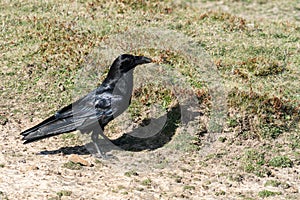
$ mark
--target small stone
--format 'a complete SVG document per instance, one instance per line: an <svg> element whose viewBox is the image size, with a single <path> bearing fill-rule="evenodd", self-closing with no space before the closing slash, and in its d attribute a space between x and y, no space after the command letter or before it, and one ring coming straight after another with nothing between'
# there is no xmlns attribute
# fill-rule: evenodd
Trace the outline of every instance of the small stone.
<svg viewBox="0 0 300 200"><path fill-rule="evenodd" d="M28 166L26 167L26 171L38 170L39 168L37 166L33 165L32 166Z"/></svg>
<svg viewBox="0 0 300 200"><path fill-rule="evenodd" d="M299 193L299 190L297 188L293 187L292 187L287 190L291 193Z"/></svg>
<svg viewBox="0 0 300 200"><path fill-rule="evenodd" d="M71 154L71 155L68 160L72 162L77 163L84 166L90 166L88 167L92 166L89 162L84 159L79 157L79 156L75 154Z"/></svg>

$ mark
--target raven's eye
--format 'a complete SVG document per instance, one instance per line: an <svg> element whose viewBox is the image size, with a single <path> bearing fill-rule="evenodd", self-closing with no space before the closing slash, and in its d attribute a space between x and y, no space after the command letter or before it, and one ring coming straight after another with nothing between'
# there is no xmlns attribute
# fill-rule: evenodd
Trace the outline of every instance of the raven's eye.
<svg viewBox="0 0 300 200"><path fill-rule="evenodd" d="M133 62L132 61L131 59L126 59L125 64L129 65Z"/></svg>
<svg viewBox="0 0 300 200"><path fill-rule="evenodd" d="M132 59L125 59L122 63L122 67L125 68L129 67L130 66L133 64Z"/></svg>

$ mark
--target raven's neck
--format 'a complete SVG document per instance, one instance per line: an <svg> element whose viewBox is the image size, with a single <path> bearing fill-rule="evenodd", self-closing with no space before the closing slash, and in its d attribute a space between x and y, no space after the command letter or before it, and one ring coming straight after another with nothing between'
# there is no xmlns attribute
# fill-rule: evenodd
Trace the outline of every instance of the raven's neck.
<svg viewBox="0 0 300 200"><path fill-rule="evenodd" d="M111 71L110 71L105 79L102 84L103 87L110 91L113 91L115 88L118 82L122 80L128 83L132 83L133 79L133 69L126 72L127 73L122 73L118 71L116 72L111 73Z"/></svg>

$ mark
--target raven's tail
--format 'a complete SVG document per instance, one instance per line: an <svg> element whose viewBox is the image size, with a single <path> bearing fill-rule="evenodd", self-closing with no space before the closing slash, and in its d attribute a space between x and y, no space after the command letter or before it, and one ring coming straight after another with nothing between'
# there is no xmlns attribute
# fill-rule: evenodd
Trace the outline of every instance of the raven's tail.
<svg viewBox="0 0 300 200"><path fill-rule="evenodd" d="M64 118L65 119L58 118L54 115L53 115L39 124L29 129L22 132L21 135L23 136L22 140L25 140L24 144L36 141L42 139L61 134L71 132L76 130L76 127L74 122L73 121L72 117Z"/></svg>

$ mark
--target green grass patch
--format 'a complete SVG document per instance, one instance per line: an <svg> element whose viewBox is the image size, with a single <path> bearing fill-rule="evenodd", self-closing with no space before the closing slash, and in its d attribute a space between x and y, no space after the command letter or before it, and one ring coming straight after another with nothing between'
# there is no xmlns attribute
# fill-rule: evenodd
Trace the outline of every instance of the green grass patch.
<svg viewBox="0 0 300 200"><path fill-rule="evenodd" d="M291 134L289 137L289 141L290 141L288 145L293 149L300 149L300 136L299 129L298 131L297 129L295 134Z"/></svg>
<svg viewBox="0 0 300 200"><path fill-rule="evenodd" d="M218 140L219 141L223 143L228 139L225 137L219 137Z"/></svg>
<svg viewBox="0 0 300 200"><path fill-rule="evenodd" d="M75 170L81 170L82 169L82 165L78 164L80 163L75 163L71 161L68 162L63 164L63 167L68 169Z"/></svg>
<svg viewBox="0 0 300 200"><path fill-rule="evenodd" d="M270 166L284 168L291 167L293 166L293 162L286 156L276 156L269 160L269 162L268 162Z"/></svg>
<svg viewBox="0 0 300 200"><path fill-rule="evenodd" d="M64 190L60 190L62 191L57 192L58 197L61 198L63 196L71 196L72 192L73 191Z"/></svg>
<svg viewBox="0 0 300 200"><path fill-rule="evenodd" d="M214 193L216 194L214 195L219 196L227 194L226 193L226 192L222 190Z"/></svg>
<svg viewBox="0 0 300 200"><path fill-rule="evenodd" d="M239 121L242 121L246 124L241 124L243 131L250 131L255 137L265 139L275 139L279 136L286 130L293 128L293 125L291 125L291 120L297 120L298 116L298 111L297 107L289 102L279 98L275 96L271 97L267 95L262 95L258 93L251 90L249 91L242 91L237 88L235 88L229 92L229 97L228 101L231 108L232 107L243 113L247 120L240 119ZM235 121L238 121L235 118L234 121L229 120L229 125L232 124L231 126L236 125ZM253 119L256 118L256 120Z"/></svg>
<svg viewBox="0 0 300 200"><path fill-rule="evenodd" d="M195 190L195 186L189 185L185 185L183 188L183 190Z"/></svg>
<svg viewBox="0 0 300 200"><path fill-rule="evenodd" d="M276 180L270 180L266 181L267 182L263 185L265 186L268 186L277 187L281 185L281 182L280 182Z"/></svg>
<svg viewBox="0 0 300 200"><path fill-rule="evenodd" d="M135 170L131 170L124 173L124 175L128 177L134 176L138 176L138 174Z"/></svg>
<svg viewBox="0 0 300 200"><path fill-rule="evenodd" d="M239 124L236 118L229 118L227 122L228 126L229 127L233 127L233 128L239 125Z"/></svg>
<svg viewBox="0 0 300 200"><path fill-rule="evenodd" d="M263 190L259 192L258 195L258 196L262 198L266 198L272 196L280 195L283 193L279 192L275 192L267 190Z"/></svg>
<svg viewBox="0 0 300 200"><path fill-rule="evenodd" d="M74 133L67 133L62 135L61 134L61 138L65 140L70 140L78 138L76 137L78 136Z"/></svg>
<svg viewBox="0 0 300 200"><path fill-rule="evenodd" d="M262 177L266 176L269 172L265 166L266 162L265 158L265 154L258 151L254 149L248 149L250 150L246 150L241 160L242 160L242 167L246 173L253 173L258 176L261 177Z"/></svg>
<svg viewBox="0 0 300 200"><path fill-rule="evenodd" d="M146 179L141 182L141 184L144 186L151 186L152 180L149 178Z"/></svg>

